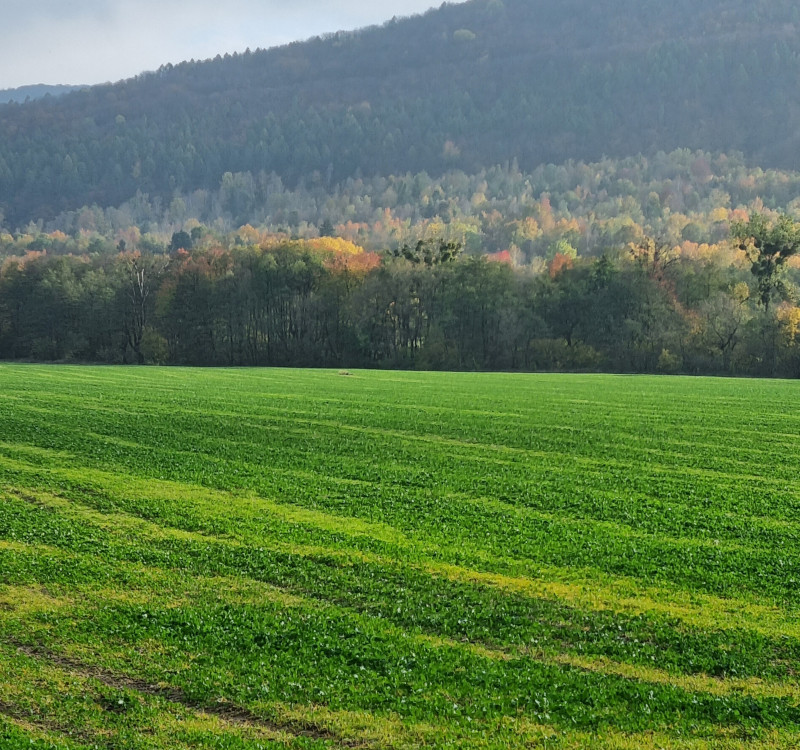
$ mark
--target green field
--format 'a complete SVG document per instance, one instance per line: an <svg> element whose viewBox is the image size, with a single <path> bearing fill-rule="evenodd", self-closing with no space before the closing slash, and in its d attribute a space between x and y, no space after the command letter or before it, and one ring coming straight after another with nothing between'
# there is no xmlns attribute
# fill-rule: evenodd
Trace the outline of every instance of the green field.
<svg viewBox="0 0 800 750"><path fill-rule="evenodd" d="M0 749L144 748L503 747L736 748L800 746L800 461L800 382L597 376L444 374L263 370L210 370L0 366Z"/></svg>

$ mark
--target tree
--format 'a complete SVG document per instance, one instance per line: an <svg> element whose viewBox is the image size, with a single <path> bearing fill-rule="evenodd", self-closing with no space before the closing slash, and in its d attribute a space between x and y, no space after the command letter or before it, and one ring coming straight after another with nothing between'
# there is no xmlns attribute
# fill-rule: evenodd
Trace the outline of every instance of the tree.
<svg viewBox="0 0 800 750"><path fill-rule="evenodd" d="M742 329L748 318L748 309L746 303L746 297L742 290L736 289L732 295L722 291L703 301L699 310L703 326L703 337L710 349L721 354L723 370L729 372L731 364L731 356L741 337ZM747 285L741 284L745 289Z"/></svg>
<svg viewBox="0 0 800 750"><path fill-rule="evenodd" d="M170 252L174 253L182 249L190 252L193 248L193 240L191 235L185 231L179 231L174 233L173 233L170 244L169 249Z"/></svg>
<svg viewBox="0 0 800 750"><path fill-rule="evenodd" d="M422 263L429 267L436 265L449 263L454 261L461 255L463 248L461 242L451 241L447 242L443 239L436 240L432 239L426 240L420 239L413 249L406 244L394 253L395 257L403 257L413 264L418 265Z"/></svg>
<svg viewBox="0 0 800 750"><path fill-rule="evenodd" d="M751 272L757 278L758 300L767 313L772 300L777 296L787 297L787 288L782 278L786 261L800 250L800 224L794 221L788 216L782 215L774 222L770 223L764 215L755 213L748 222L740 222L733 225L732 236L737 243L739 248L745 252L751 264Z"/></svg>
<svg viewBox="0 0 800 750"><path fill-rule="evenodd" d="M335 228L333 224L329 218L325 218L319 228L319 233L320 237L335 237Z"/></svg>
<svg viewBox="0 0 800 750"><path fill-rule="evenodd" d="M124 286L127 299L127 313L124 326L127 342L141 365L146 359L141 349L143 337L148 324L149 313L152 302L151 296L158 286L170 263L170 258L141 254L136 252L121 256L121 271L125 281Z"/></svg>
<svg viewBox="0 0 800 750"><path fill-rule="evenodd" d="M666 269L675 262L677 258L670 245L662 240L645 235L638 243L629 243L628 248L630 256L645 273L649 277L659 282L663 282Z"/></svg>

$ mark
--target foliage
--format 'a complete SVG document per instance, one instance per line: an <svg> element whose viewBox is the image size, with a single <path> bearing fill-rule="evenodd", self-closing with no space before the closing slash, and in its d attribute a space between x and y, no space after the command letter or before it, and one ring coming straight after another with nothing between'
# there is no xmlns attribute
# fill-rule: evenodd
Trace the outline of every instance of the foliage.
<svg viewBox="0 0 800 750"><path fill-rule="evenodd" d="M206 233L191 251L181 248L171 255L132 252L79 256L30 252L0 265L0 357L7 359L61 360L208 365L257 365L499 370L585 370L695 372L798 376L800 348L791 304L766 309L748 286L751 276L731 252L685 245L671 247L646 236L613 261L607 253L594 260L560 253L539 268L521 263L519 253L505 252L490 256L462 255L459 242L430 239L380 256L341 238L288 239L245 227L220 242ZM784 268L783 289L798 271Z"/></svg>
<svg viewBox="0 0 800 750"><path fill-rule="evenodd" d="M435 265L446 264L456 260L460 255L463 249L458 242L447 242L441 238L438 242L431 240L424 240L420 239L413 248L406 245L394 252L396 259L401 257L415 265L423 264L429 268Z"/></svg>
<svg viewBox="0 0 800 750"><path fill-rule="evenodd" d="M119 206L105 210L93 205L9 232L0 231L0 256L46 251L50 254L110 253L139 250L155 253L181 249L173 244L203 247L229 239L241 245L271 243L278 234L283 240L320 238L319 228L327 230L321 240L338 238L372 251L414 249L419 241L459 243L468 254L510 252L516 264L540 263L541 258L551 259L557 251L570 255L595 256L653 237L698 259L725 255L730 264L738 261L727 242L731 223L747 221L751 213L764 213L774 220L778 211L797 218L800 173L750 168L739 157L681 150L655 157L543 166L526 173L511 164L469 174L453 171L434 179L424 173L351 180L336 186L309 184L290 189L275 175L247 175L252 209L246 223L237 223L221 208L224 189L175 195L169 203L141 194ZM705 164L711 179L698 177L697 163Z"/></svg>
<svg viewBox="0 0 800 750"><path fill-rule="evenodd" d="M745 223L737 223L732 228L732 234L739 242L739 248L746 253L751 265L751 270L758 283L759 301L767 310L774 296L781 293L786 294L781 278L786 262L800 250L800 225L785 215L770 225L768 218L760 214L755 214Z"/></svg>

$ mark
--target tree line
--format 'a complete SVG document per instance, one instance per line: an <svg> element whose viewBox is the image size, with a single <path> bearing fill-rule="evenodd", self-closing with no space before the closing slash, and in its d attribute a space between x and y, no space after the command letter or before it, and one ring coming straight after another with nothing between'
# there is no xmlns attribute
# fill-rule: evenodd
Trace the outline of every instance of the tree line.
<svg viewBox="0 0 800 750"><path fill-rule="evenodd" d="M795 260L800 244L800 226L786 216L771 218L756 214L734 226L730 246L733 263L700 254L687 254L647 236L616 253L588 259L557 251L540 272L513 265L508 258L467 255L458 242L425 239L382 254L365 252L348 241L329 238L294 241L276 238L247 243L240 234L231 244L193 242L190 233L176 233L168 254L124 250L111 254L57 256L35 251L7 258L0 267L0 359L232 366L280 366L373 367L474 370L541 370L709 373L800 376L800 309L797 305Z"/></svg>

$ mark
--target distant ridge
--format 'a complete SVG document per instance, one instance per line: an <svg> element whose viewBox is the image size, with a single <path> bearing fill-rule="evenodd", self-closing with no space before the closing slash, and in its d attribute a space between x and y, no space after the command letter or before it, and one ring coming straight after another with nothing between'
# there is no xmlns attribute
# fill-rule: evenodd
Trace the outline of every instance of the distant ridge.
<svg viewBox="0 0 800 750"><path fill-rule="evenodd" d="M9 89L0 90L0 104L5 104L11 102L23 103L29 100L34 101L49 96L58 97L76 90L87 88L86 86L58 85L52 85L38 84Z"/></svg>
<svg viewBox="0 0 800 750"><path fill-rule="evenodd" d="M330 187L348 178L425 171L435 175L454 168L470 172L516 159L522 169L574 159L593 160L684 148L743 153L751 163L793 169L800 168L800 10L795 0L603 0L473 0L355 32L340 32L277 48L164 67L128 81L0 109L0 208L12 226L85 205L116 206L140 192L168 200L175 194L218 188L225 173L277 174L287 185L305 181Z"/></svg>

